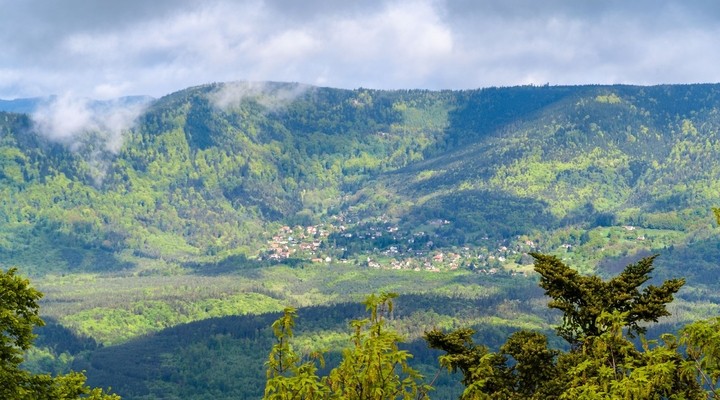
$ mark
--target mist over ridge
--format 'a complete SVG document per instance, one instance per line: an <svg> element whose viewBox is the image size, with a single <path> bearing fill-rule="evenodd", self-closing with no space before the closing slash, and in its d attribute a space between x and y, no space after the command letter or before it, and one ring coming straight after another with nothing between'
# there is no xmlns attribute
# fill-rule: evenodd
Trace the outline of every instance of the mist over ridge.
<svg viewBox="0 0 720 400"><path fill-rule="evenodd" d="M303 226L338 220L353 220L354 238L372 221L385 221L404 235L383 236L360 245L355 242L336 248L330 259L392 248L421 232L438 248L480 243L486 238L497 241L604 225L638 225L650 228L690 229L714 203L715 179L719 85L602 86L525 86L456 91L339 89L281 82L231 82L194 86L154 100L143 96L102 102L59 95L38 104L29 116L7 113L4 119L6 159L3 169L10 215L21 215L23 204L41 204L34 215L45 227L61 226L62 239L51 228L36 237L37 245L67 250L46 252L47 257L68 260L49 265L90 265L99 257L111 256L105 267L135 265L122 252L130 247L140 256L182 263L240 257L264 259L268 237L277 225ZM21 236L8 230L7 252L21 263L30 247L21 243ZM28 267L39 272L44 268L34 261ZM41 197L29 198L28 187ZM88 210L76 216L78 207Z"/></svg>

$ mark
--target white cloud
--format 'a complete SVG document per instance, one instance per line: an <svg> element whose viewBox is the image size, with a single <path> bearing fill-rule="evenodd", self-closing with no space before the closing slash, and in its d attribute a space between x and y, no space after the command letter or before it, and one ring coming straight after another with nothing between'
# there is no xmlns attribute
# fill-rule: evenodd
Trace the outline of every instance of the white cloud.
<svg viewBox="0 0 720 400"><path fill-rule="evenodd" d="M88 99L74 97L70 94L64 94L39 107L32 116L33 121L37 129L42 135L51 140L65 144L72 145L76 138L87 131L99 130L99 126L88 106Z"/></svg>
<svg viewBox="0 0 720 400"><path fill-rule="evenodd" d="M420 80L425 80L431 75L446 65L453 56L453 39L451 30L442 23L432 5L426 2L409 2L393 4L363 19L355 18L331 22L320 34L329 38L324 57L330 60L335 53L336 75L344 80L353 75L359 75L366 85L386 87L407 87ZM348 49L344 53L340 49Z"/></svg>
<svg viewBox="0 0 720 400"><path fill-rule="evenodd" d="M43 95L70 91L87 96L110 98L122 94L147 94L158 96L189 86L211 82L245 80L291 81L348 88L471 88L483 86L549 82L555 84L596 83L683 83L701 81L720 81L720 53L715 51L720 27L720 3L712 1L685 2L670 0L579 2L556 0L375 0L359 2L264 0L234 1L128 0L109 4L84 0L68 0L60 4L51 0L0 1L0 54L4 54L0 67L0 98Z"/></svg>
<svg viewBox="0 0 720 400"><path fill-rule="evenodd" d="M217 107L224 110L239 105L243 100L252 99L256 101L270 110L274 110L285 105L312 88L310 86L302 84L276 84L268 82L230 82L220 86L218 90L212 92L209 96L210 101Z"/></svg>
<svg viewBox="0 0 720 400"><path fill-rule="evenodd" d="M51 99L37 108L31 116L36 131L41 135L52 141L65 145L72 151L77 152L86 159L92 169L93 177L97 184L101 183L112 154L117 154L122 147L124 135L131 129L147 104L143 102L126 102L119 100L104 102L92 102L85 98L75 96L70 93L65 94Z"/></svg>

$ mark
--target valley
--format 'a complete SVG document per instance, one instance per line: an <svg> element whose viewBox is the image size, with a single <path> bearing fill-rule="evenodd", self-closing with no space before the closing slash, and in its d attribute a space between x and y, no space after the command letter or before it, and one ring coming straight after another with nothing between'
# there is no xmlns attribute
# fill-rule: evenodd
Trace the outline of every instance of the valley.
<svg viewBox="0 0 720 400"><path fill-rule="evenodd" d="M143 104L132 123L120 131L86 128L60 139L49 136L31 113L0 112L0 266L17 266L45 296L41 304L48 327L40 330L39 348L27 356L27 367L39 371L87 370L90 384L113 387L127 399L155 398L160 393L189 394L182 398L256 398L263 379L262 364L271 344L269 325L287 305L299 308L309 322L296 335L304 350L335 350L349 340L343 329L363 311L357 304L370 293L399 292L394 327L410 340L420 368L432 377L438 369L436 354L423 347L422 334L432 328L475 327L481 340L497 348L514 329L525 328L549 332L560 315L547 309L529 253L554 254L581 273L610 277L641 257L659 253L652 281L684 277L687 281L657 330L671 330L686 322L718 315L720 308L717 267L720 244L712 210L720 201L720 85L606 86L529 86L456 91L337 89L278 82L256 83L235 82L192 87ZM438 393L458 394L458 379L443 375Z"/></svg>

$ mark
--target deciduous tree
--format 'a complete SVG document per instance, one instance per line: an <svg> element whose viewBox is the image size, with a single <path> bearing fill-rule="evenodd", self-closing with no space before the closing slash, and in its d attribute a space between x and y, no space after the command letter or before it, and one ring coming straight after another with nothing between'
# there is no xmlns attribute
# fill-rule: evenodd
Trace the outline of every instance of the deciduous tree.
<svg viewBox="0 0 720 400"><path fill-rule="evenodd" d="M351 346L343 351L342 361L325 377L318 377L315 361L301 362L301 358L293 349L291 343L294 328L295 310L291 308L286 309L284 315L272 325L277 341L270 354L267 364L268 379L265 391L265 399L329 399L378 400L426 398L429 386L422 384L422 376L407 364L412 355L408 352L399 349L397 344L403 340L396 332L387 328L385 314L392 311L392 300L396 295L391 293L369 296L365 302L370 318L352 321ZM316 359L323 360L317 355L311 355Z"/></svg>
<svg viewBox="0 0 720 400"><path fill-rule="evenodd" d="M38 300L43 296L40 292L30 286L30 281L17 275L17 270L13 268L5 272L0 271L0 398L10 400L72 400L81 399L104 400L120 400L119 396L105 393L100 389L94 389L85 385L86 378L83 373L74 372L54 377L46 374L32 374L20 368L23 358L23 352L31 348L35 336L32 332L34 327L44 325L39 315Z"/></svg>

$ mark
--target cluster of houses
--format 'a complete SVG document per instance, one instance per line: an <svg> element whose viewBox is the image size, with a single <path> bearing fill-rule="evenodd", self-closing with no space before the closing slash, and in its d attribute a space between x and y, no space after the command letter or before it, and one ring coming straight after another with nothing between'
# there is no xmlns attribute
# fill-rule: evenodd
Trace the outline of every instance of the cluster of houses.
<svg viewBox="0 0 720 400"><path fill-rule="evenodd" d="M526 260L528 252L535 250L536 244L529 240L521 241L514 244L492 246L486 238L486 246L437 249L426 232L402 233L397 225L387 222L383 224L354 227L351 233L345 225L332 223L304 226L282 226L267 243L267 248L260 254L259 259L280 263L292 260L322 264L334 262L353 263L375 269L411 270L418 271L422 270L436 272L457 270L463 268L490 275L507 272L505 268L509 264L516 265ZM343 238L347 240L370 241L385 237L389 240L405 245L390 245L380 249L372 248L357 254L347 255L346 249L335 245L335 240L330 240L333 236ZM443 224L450 223L442 220Z"/></svg>
<svg viewBox="0 0 720 400"><path fill-rule="evenodd" d="M331 262L332 258L320 249L331 232L322 225L313 225L304 227L298 226L294 228L287 226L282 226L271 239L268 243L268 248L259 256L260 260L267 260L279 262L292 258L304 259L314 262Z"/></svg>
<svg viewBox="0 0 720 400"><path fill-rule="evenodd" d="M446 220L430 220L413 232L405 231L388 218L380 217L369 222L354 223L344 215L323 224L290 227L282 226L273 234L259 258L273 263L285 263L293 265L348 263L373 269L404 270L440 272L458 270L469 270L488 275L503 274L527 276L534 261L529 253L546 251L548 246L557 251L571 253L575 251L575 246L582 244L578 238L563 239L571 242L537 243L545 239L518 236L510 240L494 241L486 236L480 238L471 246L445 246L446 241L440 235L441 227L452 223ZM642 231L632 225L619 226L617 231L625 233L625 239L637 242L648 241Z"/></svg>

